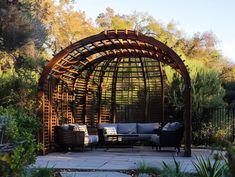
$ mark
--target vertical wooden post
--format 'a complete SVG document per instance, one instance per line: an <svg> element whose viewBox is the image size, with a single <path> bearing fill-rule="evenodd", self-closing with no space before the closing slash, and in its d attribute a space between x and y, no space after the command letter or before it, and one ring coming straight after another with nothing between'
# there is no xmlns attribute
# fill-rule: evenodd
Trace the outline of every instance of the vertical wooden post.
<svg viewBox="0 0 235 177"><path fill-rule="evenodd" d="M48 133L48 140L50 141L45 143L50 143L48 149L49 147L48 151L49 150L51 149L51 145L53 145L49 142L52 142L52 92L53 92L51 84L51 79L48 79L48 105L49 103L48 110L48 123L47 121L48 127L48 131L47 129Z"/></svg>
<svg viewBox="0 0 235 177"><path fill-rule="evenodd" d="M190 157L191 155L191 150L192 134L192 117L191 100L191 85L187 85L186 83L184 94L184 101L185 105L184 120L185 136L185 149L184 156L186 157Z"/></svg>
<svg viewBox="0 0 235 177"><path fill-rule="evenodd" d="M159 69L160 73L161 85L161 104L160 102L161 106L161 110L162 124L162 126L165 122L164 107L165 102L164 97L165 92L164 91L164 82L163 78L164 80L163 75L163 70L161 62L159 62Z"/></svg>
<svg viewBox="0 0 235 177"><path fill-rule="evenodd" d="M101 112L100 114L101 110L101 106L102 92L102 87L103 77L98 78L101 80L99 80L98 91L98 106L97 104L98 108L98 123L101 123Z"/></svg>

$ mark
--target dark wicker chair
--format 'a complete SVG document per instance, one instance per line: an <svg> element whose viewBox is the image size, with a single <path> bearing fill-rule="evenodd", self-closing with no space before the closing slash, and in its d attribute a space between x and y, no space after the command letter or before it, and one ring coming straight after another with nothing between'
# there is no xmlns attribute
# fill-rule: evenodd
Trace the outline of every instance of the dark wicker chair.
<svg viewBox="0 0 235 177"><path fill-rule="evenodd" d="M97 140L93 140L96 139L95 135L90 135L86 136L84 131L75 131L68 129L66 130L60 126L56 126L55 129L55 145L57 148L66 150L70 147L71 148L81 148L84 152L84 148L88 146L90 146L92 150L93 145L94 145L99 141Z"/></svg>
<svg viewBox="0 0 235 177"><path fill-rule="evenodd" d="M184 128L183 125L181 125L175 130L169 130L161 129L163 130L158 130L158 135L153 135L152 137L152 141L156 147L156 150L161 150L162 147L175 147L175 148L178 154L180 151L181 143L183 136L184 132Z"/></svg>

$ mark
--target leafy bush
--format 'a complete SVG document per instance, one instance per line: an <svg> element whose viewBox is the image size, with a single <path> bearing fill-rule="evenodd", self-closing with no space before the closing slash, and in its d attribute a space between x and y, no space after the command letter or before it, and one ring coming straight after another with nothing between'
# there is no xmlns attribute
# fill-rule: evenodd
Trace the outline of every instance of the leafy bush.
<svg viewBox="0 0 235 177"><path fill-rule="evenodd" d="M25 177L53 177L53 170L50 168L44 167L46 168L38 168L32 169L28 169L27 174L26 172Z"/></svg>
<svg viewBox="0 0 235 177"><path fill-rule="evenodd" d="M194 130L192 132L192 136L194 145L210 145L212 141L213 133L213 128L211 123L210 122L208 123L202 123L201 127L199 128L195 128L194 126Z"/></svg>
<svg viewBox="0 0 235 177"><path fill-rule="evenodd" d="M14 147L11 152L1 154L0 157L1 162L4 164L2 168L0 168L0 174L4 174L2 175L6 177L10 176L9 177L15 176L13 177L22 176L25 166L31 164L35 162L36 156L35 151L39 148L37 144L34 142L26 142L24 143Z"/></svg>
<svg viewBox="0 0 235 177"><path fill-rule="evenodd" d="M225 158L225 163L226 167L225 171L226 177L234 177L235 175L235 145L228 141L227 141L224 140L219 142L221 146L225 149L226 153Z"/></svg>
<svg viewBox="0 0 235 177"><path fill-rule="evenodd" d="M199 145L214 146L218 146L218 142L222 141L229 138L229 137L231 130L230 126L232 125L232 121L229 125L223 125L220 127L213 126L211 122L210 121L206 123L201 123L201 127L199 128L195 128L194 126L194 129L192 133L193 137L193 141L194 145Z"/></svg>
<svg viewBox="0 0 235 177"><path fill-rule="evenodd" d="M8 165L3 166L6 170L0 169L0 174L2 173L6 176L22 176L24 169L24 167L35 162L36 158L36 152L40 149L40 145L36 141L36 135L41 127L41 123L37 120L36 116L30 113L25 110L17 108L13 109L13 107L4 108L0 107L0 114L5 115L8 119L4 128L4 142L8 144L12 144L11 151L7 153L3 153L0 155L0 159L3 163Z"/></svg>

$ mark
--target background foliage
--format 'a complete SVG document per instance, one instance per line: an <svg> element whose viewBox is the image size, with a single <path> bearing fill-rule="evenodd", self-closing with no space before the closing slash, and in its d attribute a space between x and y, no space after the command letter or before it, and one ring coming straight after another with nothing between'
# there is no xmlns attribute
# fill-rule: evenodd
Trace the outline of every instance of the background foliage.
<svg viewBox="0 0 235 177"><path fill-rule="evenodd" d="M85 12L77 11L74 7L74 1L68 0L55 1L51 0L17 0L9 1L0 1L0 103L1 109L6 109L11 111L15 118L10 124L16 129L10 133L11 130L7 130L12 137L7 137L13 141L18 141L17 137L23 136L24 130L31 135L36 133L31 130L38 130L39 125L35 114L37 107L37 96L36 98L38 80L41 72L47 61L52 58L52 54L56 53L70 44L83 38L102 31L106 29L123 29L138 30L146 35L151 36L171 47L185 62L188 67L192 79L193 113L193 120L201 120L201 109L210 107L231 106L235 107L234 77L235 79L235 65L228 61L217 48L218 41L215 35L211 32L196 33L190 37L179 30L173 20L165 24L158 21L148 14L140 12L135 12L128 14L118 14L111 8L107 8L105 12L100 13L97 17L94 22L87 18ZM173 111L182 111L183 105L182 95L184 88L182 78L171 70L170 68L166 68L166 75L168 79L168 89L166 93L167 111L173 115ZM15 115L18 110L23 111L23 116ZM29 122L33 127L27 128ZM31 137L33 141L36 138Z"/></svg>

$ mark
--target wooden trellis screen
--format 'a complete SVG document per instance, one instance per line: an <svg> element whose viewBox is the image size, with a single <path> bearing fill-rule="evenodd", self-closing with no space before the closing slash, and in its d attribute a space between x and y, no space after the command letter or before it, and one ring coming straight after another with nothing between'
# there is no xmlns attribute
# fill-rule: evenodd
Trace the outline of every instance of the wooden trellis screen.
<svg viewBox="0 0 235 177"><path fill-rule="evenodd" d="M164 78L163 65L170 66L183 76L185 83L185 147L185 155L190 157L191 153L190 145L191 143L191 108L190 79L186 68L183 62L175 52L164 44L151 37L146 36L136 31L122 30L110 30L81 40L67 47L52 58L44 69L39 82L39 91L40 105L39 114L42 118L43 125L43 130L40 136L40 140L44 145L44 154L53 149L54 139L54 126L64 123L78 123L85 124L89 127L95 127L97 123L104 122L164 122Z"/></svg>

